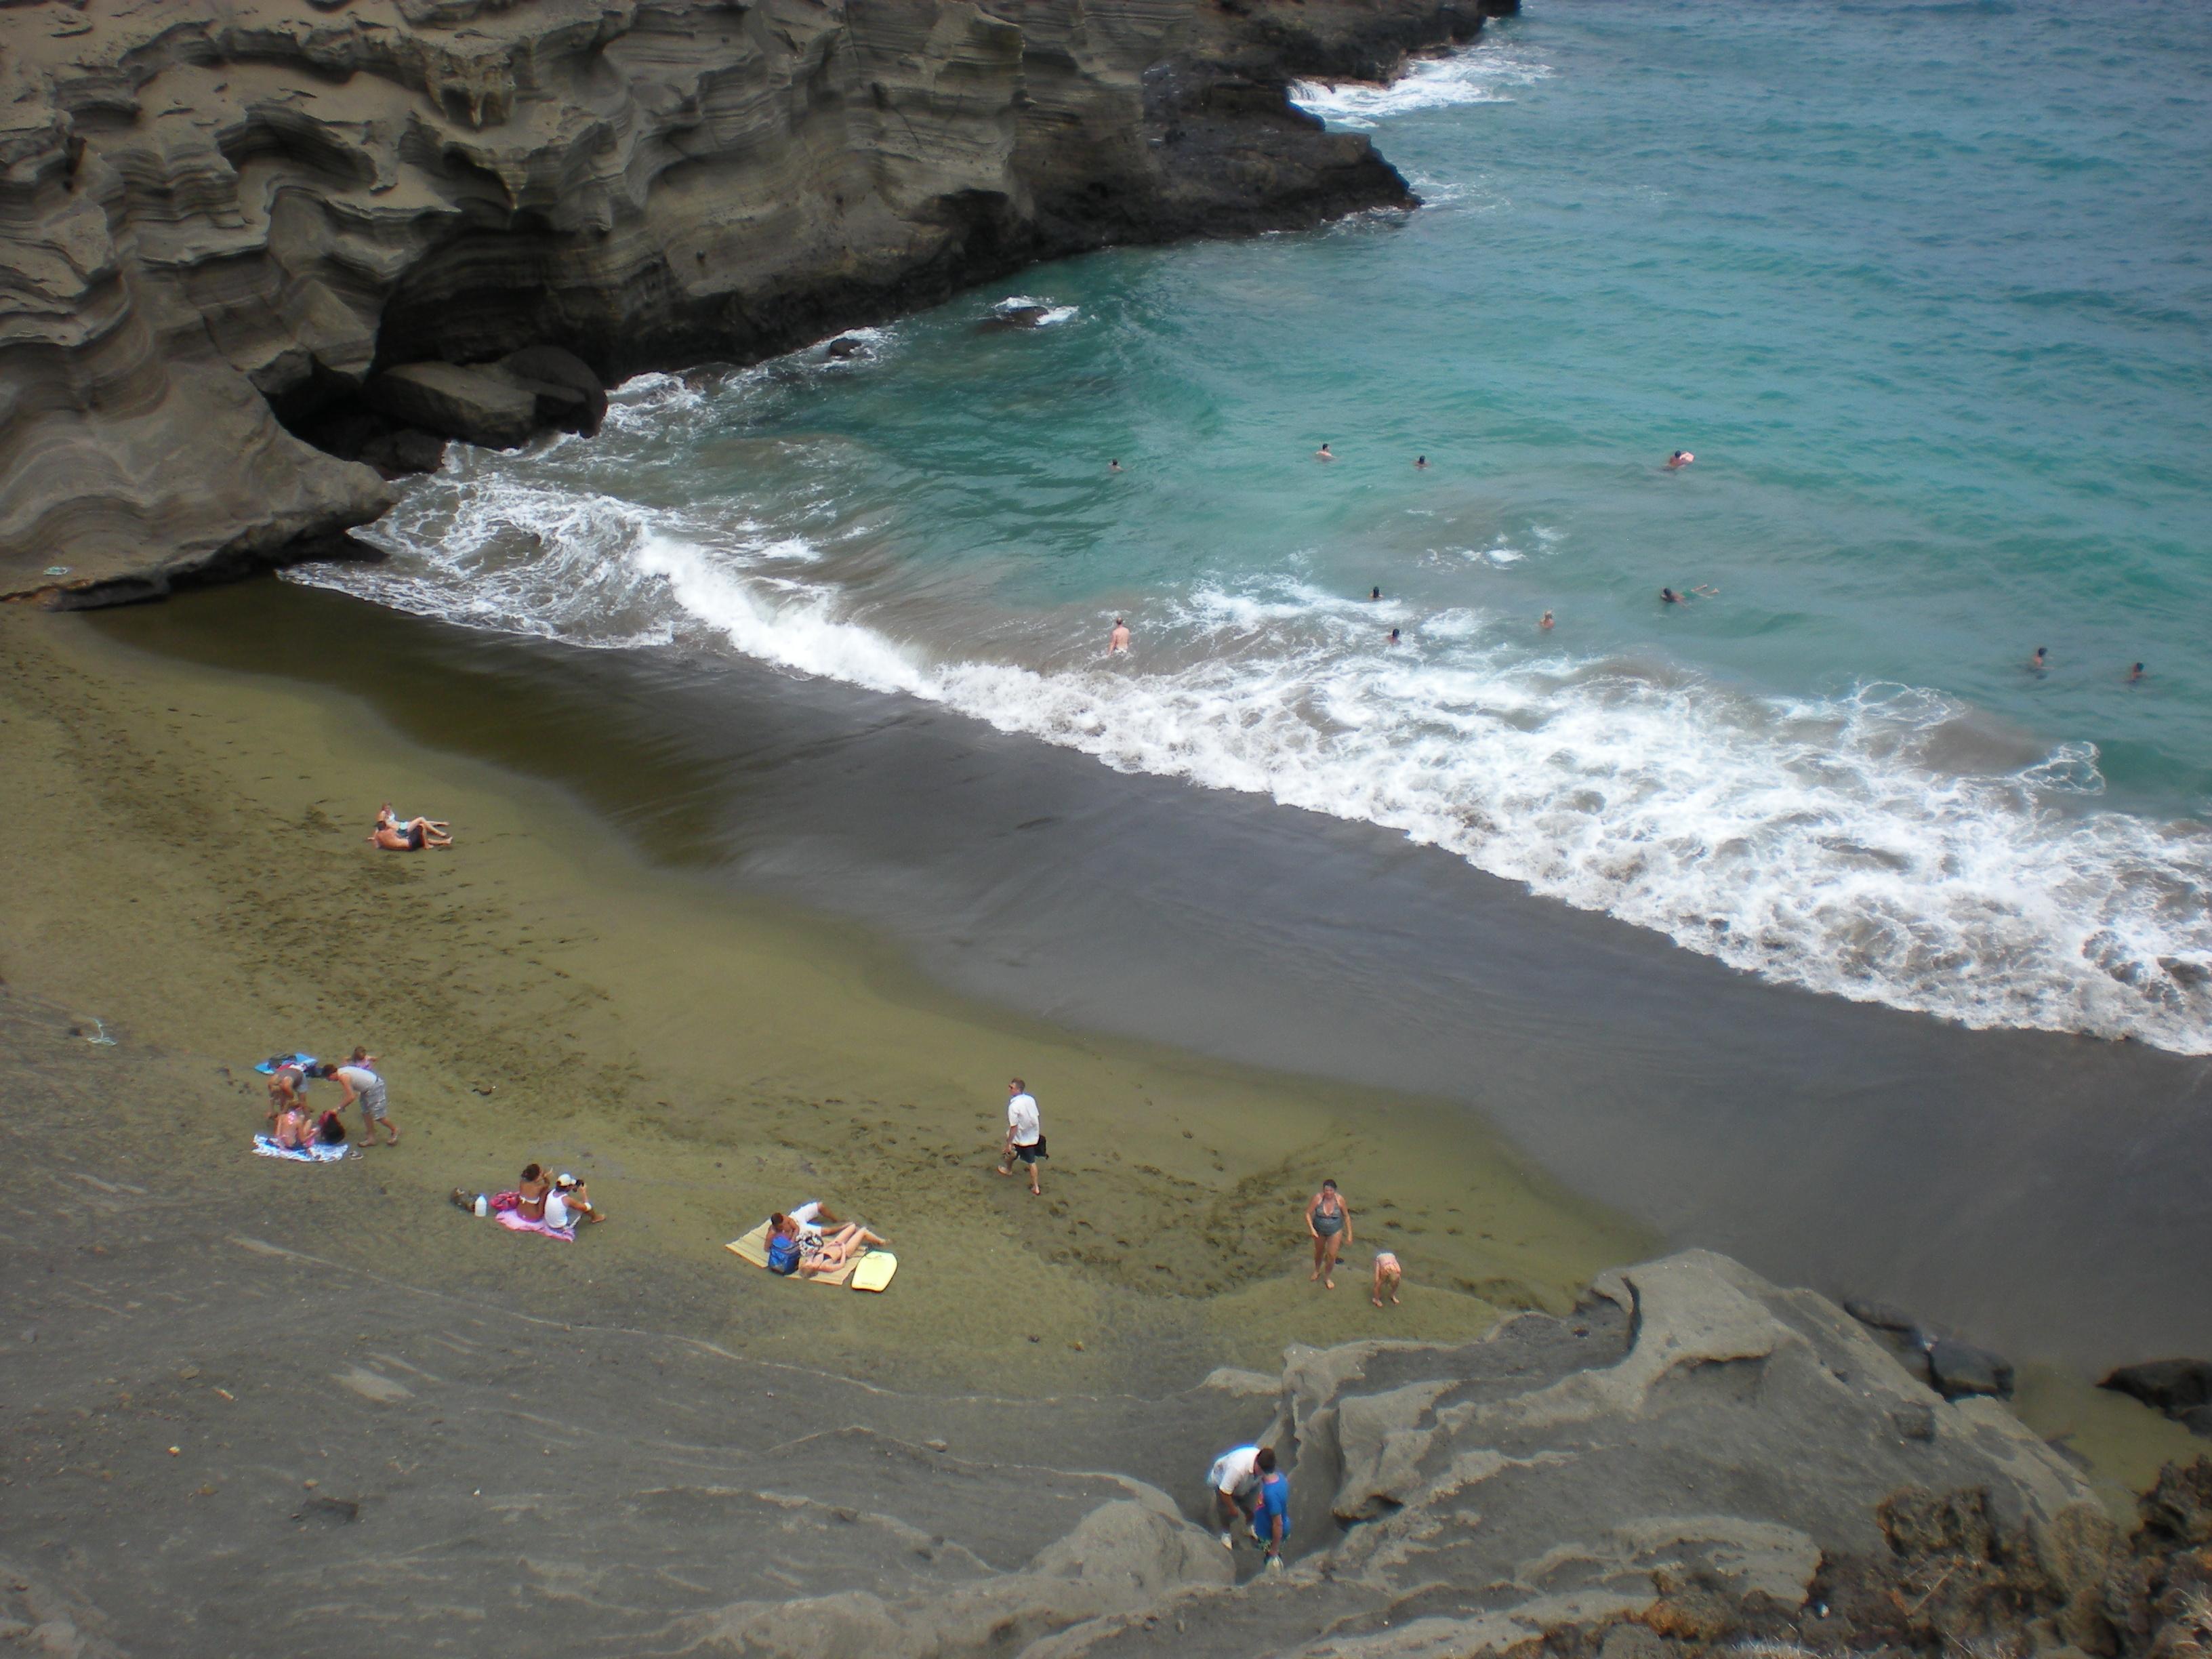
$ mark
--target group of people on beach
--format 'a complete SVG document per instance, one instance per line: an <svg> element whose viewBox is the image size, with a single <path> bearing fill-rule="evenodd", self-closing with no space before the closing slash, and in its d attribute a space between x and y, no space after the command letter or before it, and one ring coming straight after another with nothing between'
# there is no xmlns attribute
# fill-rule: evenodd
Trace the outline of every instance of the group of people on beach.
<svg viewBox="0 0 2212 1659"><path fill-rule="evenodd" d="M376 1068L377 1057L358 1046L346 1061L323 1063L296 1054L276 1057L270 1069L268 1125L270 1136L284 1151L304 1150L314 1145L339 1145L348 1138L342 1114L358 1103L362 1120L362 1150L374 1146L379 1125L385 1130L386 1145L396 1145L401 1133L389 1113L386 1083ZM307 1085L312 1081L334 1081L342 1092L337 1106L317 1112L307 1100Z"/></svg>
<svg viewBox="0 0 2212 1659"><path fill-rule="evenodd" d="M448 822L421 817L402 817L389 801L380 805L368 841L380 849L402 852L449 848L453 843Z"/></svg>
<svg viewBox="0 0 2212 1659"><path fill-rule="evenodd" d="M1326 1179L1305 1207L1304 1218L1312 1243L1314 1265L1309 1281L1321 1281L1326 1289L1334 1289L1334 1273L1341 1250L1353 1243L1352 1214L1333 1179ZM1394 1250L1377 1250L1373 1261L1370 1301L1380 1309L1386 1291L1392 1305L1400 1305L1398 1290L1403 1279L1402 1266Z"/></svg>
<svg viewBox="0 0 2212 1659"><path fill-rule="evenodd" d="M454 1188L449 1198L455 1206L479 1216L509 1214L550 1229L568 1229L580 1224L598 1224L608 1218L592 1201L586 1182L566 1170L553 1175L534 1160L523 1168L516 1188L490 1194L469 1194L465 1188Z"/></svg>
<svg viewBox="0 0 2212 1659"><path fill-rule="evenodd" d="M888 1247L890 1241L860 1224L842 1221L819 1201L810 1200L786 1212L775 1212L769 1218L766 1249L768 1271L781 1275L823 1276L838 1274L855 1258L872 1248Z"/></svg>

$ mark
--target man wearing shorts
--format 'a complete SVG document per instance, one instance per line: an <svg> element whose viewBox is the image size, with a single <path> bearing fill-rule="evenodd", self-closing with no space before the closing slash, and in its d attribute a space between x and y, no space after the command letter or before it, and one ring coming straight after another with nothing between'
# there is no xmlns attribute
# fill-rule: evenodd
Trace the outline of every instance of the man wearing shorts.
<svg viewBox="0 0 2212 1659"><path fill-rule="evenodd" d="M1042 1195L1037 1165L1040 1159L1047 1157L1037 1103L1028 1092L1022 1079L1015 1078L1010 1081L1005 1154L997 1173L1011 1177L1017 1158L1027 1168L1033 1195Z"/></svg>
<svg viewBox="0 0 2212 1659"><path fill-rule="evenodd" d="M374 1058L357 1048L351 1060L333 1068L331 1073L343 1091L339 1111L359 1101L363 1121L362 1148L374 1145L377 1123L381 1122L388 1136L386 1145L396 1145L400 1133L388 1115L386 1082L368 1066Z"/></svg>
<svg viewBox="0 0 2212 1659"><path fill-rule="evenodd" d="M1234 1528L1249 1515L1266 1474L1273 1469L1275 1459L1272 1449L1245 1445L1225 1452L1212 1463L1206 1477L1213 1504L1213 1519L1221 1529L1218 1536L1224 1548L1234 1550Z"/></svg>

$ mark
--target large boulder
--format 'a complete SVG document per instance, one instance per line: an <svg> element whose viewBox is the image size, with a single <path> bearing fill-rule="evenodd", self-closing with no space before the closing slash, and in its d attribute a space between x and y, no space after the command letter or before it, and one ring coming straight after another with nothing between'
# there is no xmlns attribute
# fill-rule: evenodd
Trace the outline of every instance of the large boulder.
<svg viewBox="0 0 2212 1659"><path fill-rule="evenodd" d="M1954 1401L1971 1396L1985 1396L2008 1400L2014 1392L2014 1376L2010 1362L1990 1352L1950 1338L1935 1341L1927 1352L1936 1389L1948 1399Z"/></svg>
<svg viewBox="0 0 2212 1659"><path fill-rule="evenodd" d="M607 409L606 390L598 374L578 356L560 347L543 344L523 348L500 359L497 368L517 383L531 389L538 400L538 416L542 425L590 434L597 432Z"/></svg>
<svg viewBox="0 0 2212 1659"><path fill-rule="evenodd" d="M541 429L537 388L495 366L465 366L434 362L400 365L375 375L367 384L366 397L372 407L404 425L489 447L515 448Z"/></svg>
<svg viewBox="0 0 2212 1659"><path fill-rule="evenodd" d="M2129 1395L2184 1424L2198 1434L2212 1437L2212 1362L2193 1358L2174 1358L2120 1367L2106 1376L2098 1386Z"/></svg>
<svg viewBox="0 0 2212 1659"><path fill-rule="evenodd" d="M1293 1568L1235 1591L1188 1587L1156 1613L1104 1615L1036 1645L1027 1659L1299 1656L1301 1659L1425 1659L1545 1649L1642 1659L1654 1649L1628 1623L1676 1644L1854 1640L1823 1618L1831 1584L1857 1585L1866 1644L1977 1640L2037 1615L2081 1642L2096 1639L2100 1587L2116 1543L2112 1523L2081 1475L1992 1399L1948 1402L1910 1376L1863 1326L1819 1295L1778 1289L1725 1257L1696 1250L1601 1277L1573 1317L1522 1315L1480 1342L1458 1346L1376 1342L1287 1354L1277 1452L1291 1464Z"/></svg>

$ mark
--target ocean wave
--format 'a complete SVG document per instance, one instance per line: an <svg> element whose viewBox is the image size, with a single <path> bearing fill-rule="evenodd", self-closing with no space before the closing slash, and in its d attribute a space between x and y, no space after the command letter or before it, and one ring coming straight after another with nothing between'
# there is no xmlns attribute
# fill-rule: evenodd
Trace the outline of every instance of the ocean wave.
<svg viewBox="0 0 2212 1659"><path fill-rule="evenodd" d="M1528 60L1511 46L1502 42L1480 42L1468 50L1441 58L1415 61L1401 78L1390 83L1297 82L1291 88L1291 101L1334 126L1367 131L1389 119L1420 111L1476 104L1512 101L1515 93L1549 76L1550 67Z"/></svg>
<svg viewBox="0 0 2212 1659"><path fill-rule="evenodd" d="M1525 636L1474 606L1420 617L1292 579L1200 586L1164 609L1138 663L1092 656L1104 617L1062 616L1035 665L942 657L816 574L817 548L769 526L718 524L516 477L511 459L410 485L400 509L367 532L394 555L387 565L308 567L299 577L452 621L604 646L710 641L787 670L937 702L993 726L1083 751L1118 769L1170 776L1392 829L1555 900L1617 917L1765 978L1963 1022L2136 1037L2184 1053L2212 1053L2212 1013L2197 969L2212 960L2212 834L2093 807L2101 781L2093 745L2068 744L2013 771L1947 769L1974 711L1921 688L1875 684L1825 700L1755 697L1676 669L1530 653ZM1386 648L1378 625L1403 620L1407 642Z"/></svg>

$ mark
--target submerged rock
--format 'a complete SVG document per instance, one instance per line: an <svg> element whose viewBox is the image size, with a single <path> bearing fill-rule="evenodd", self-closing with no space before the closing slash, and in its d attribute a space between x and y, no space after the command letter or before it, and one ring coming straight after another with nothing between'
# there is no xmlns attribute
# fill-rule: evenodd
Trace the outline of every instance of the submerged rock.
<svg viewBox="0 0 2212 1659"><path fill-rule="evenodd" d="M2124 1394L2181 1423L2198 1435L2212 1437L2212 1362L2192 1358L2174 1358L2122 1367L2113 1370L2098 1386Z"/></svg>

